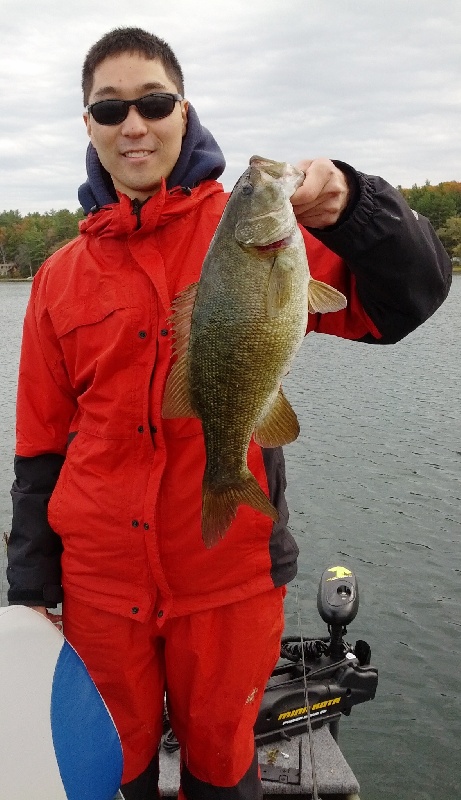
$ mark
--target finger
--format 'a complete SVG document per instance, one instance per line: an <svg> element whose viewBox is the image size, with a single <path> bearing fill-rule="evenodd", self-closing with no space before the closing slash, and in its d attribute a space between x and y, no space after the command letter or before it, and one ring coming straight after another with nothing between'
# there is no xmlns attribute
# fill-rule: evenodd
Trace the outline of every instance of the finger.
<svg viewBox="0 0 461 800"><path fill-rule="evenodd" d="M54 624L58 629L62 631L62 615L58 614L55 614L48 611L46 617L47 615L48 620Z"/></svg>
<svg viewBox="0 0 461 800"><path fill-rule="evenodd" d="M310 202L322 194L330 179L335 168L332 162L327 159L320 158L309 161L302 161L296 166L304 172L306 177L301 187L297 190L298 196L304 195L306 202Z"/></svg>
<svg viewBox="0 0 461 800"><path fill-rule="evenodd" d="M323 202L313 206L308 206L294 207L293 209L298 222L305 226L315 228L321 228L330 226L336 224L341 212L341 209L335 198L328 198Z"/></svg>

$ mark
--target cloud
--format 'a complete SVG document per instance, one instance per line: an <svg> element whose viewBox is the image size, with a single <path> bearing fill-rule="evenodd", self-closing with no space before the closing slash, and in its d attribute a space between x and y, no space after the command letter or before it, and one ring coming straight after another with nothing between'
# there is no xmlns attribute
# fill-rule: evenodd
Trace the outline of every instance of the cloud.
<svg viewBox="0 0 461 800"><path fill-rule="evenodd" d="M166 39L177 53L186 75L186 94L223 149L228 164L224 178L226 189L232 186L253 153L294 161L319 155L343 159L363 171L381 175L396 185L461 179L459 152L460 107L459 70L459 31L461 27L461 5L455 0L441 3L436 0L390 0L386 4L360 0L234 0L233 4L202 0L172 0L168 5L152 0L138 0L133 12L120 0L96 5L88 0L57 6L53 0L42 0L39 7L29 0L2 0L4 26L0 56L0 84L4 105L0 142L1 185L0 209L17 208L23 212L77 206L76 189L85 177L86 134L81 119L80 69L85 53L98 37L117 25L141 25Z"/></svg>

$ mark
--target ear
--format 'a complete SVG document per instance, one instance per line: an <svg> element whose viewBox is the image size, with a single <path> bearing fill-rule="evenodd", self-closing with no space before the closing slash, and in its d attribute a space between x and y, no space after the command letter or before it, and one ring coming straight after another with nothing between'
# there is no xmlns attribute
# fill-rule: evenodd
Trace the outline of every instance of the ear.
<svg viewBox="0 0 461 800"><path fill-rule="evenodd" d="M91 127L91 118L89 113L85 111L83 114L83 117L84 123L86 127L88 136L91 138L91 132L92 134Z"/></svg>
<svg viewBox="0 0 461 800"><path fill-rule="evenodd" d="M182 137L184 137L187 129L187 117L188 113L189 103L187 100L183 100L181 104L182 126Z"/></svg>

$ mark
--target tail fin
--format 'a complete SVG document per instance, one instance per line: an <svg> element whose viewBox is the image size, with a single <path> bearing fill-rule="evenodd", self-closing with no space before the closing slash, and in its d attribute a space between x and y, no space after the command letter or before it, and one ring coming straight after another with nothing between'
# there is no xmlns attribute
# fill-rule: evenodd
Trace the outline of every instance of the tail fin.
<svg viewBox="0 0 461 800"><path fill-rule="evenodd" d="M249 506L266 515L275 522L279 519L278 513L261 488L253 475L249 473L240 483L216 489L207 484L206 475L203 482L202 519L202 536L206 547L211 548L224 536L236 515L238 507L243 504Z"/></svg>

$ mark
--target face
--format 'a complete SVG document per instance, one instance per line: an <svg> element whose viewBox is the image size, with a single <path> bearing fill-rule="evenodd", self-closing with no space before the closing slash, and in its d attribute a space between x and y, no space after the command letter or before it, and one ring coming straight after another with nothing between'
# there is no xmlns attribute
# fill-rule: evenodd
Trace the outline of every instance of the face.
<svg viewBox="0 0 461 800"><path fill-rule="evenodd" d="M187 122L187 101L176 102L172 115L159 120L149 120L142 117L134 106L129 109L128 116L122 123L110 126L98 124L89 113L84 113L84 119L88 134L102 164L112 177L115 188L133 199L143 200L158 191L162 177L168 179L178 159ZM178 89L168 77L160 60L145 59L142 55L127 53L105 59L95 70L93 84L88 104L105 99L135 99L156 91L177 93Z"/></svg>

